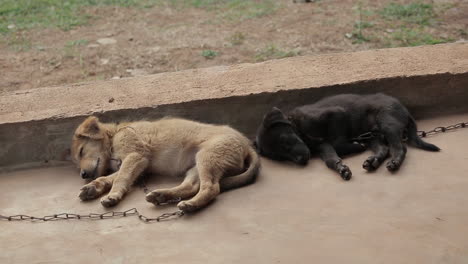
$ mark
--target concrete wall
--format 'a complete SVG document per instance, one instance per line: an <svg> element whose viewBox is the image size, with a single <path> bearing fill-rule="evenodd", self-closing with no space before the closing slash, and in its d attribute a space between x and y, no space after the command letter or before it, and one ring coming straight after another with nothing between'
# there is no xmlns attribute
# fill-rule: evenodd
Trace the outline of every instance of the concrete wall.
<svg viewBox="0 0 468 264"><path fill-rule="evenodd" d="M63 159L74 129L87 115L94 114L106 121L153 119L168 115L188 118L210 123L229 124L252 137L264 113L274 105L287 110L299 105L313 102L325 96L341 93L368 93L383 92L398 98L409 108L416 118L428 118L432 116L468 111L468 42L420 47L377 50L360 52L298 57L255 64L243 64L226 67L215 67L102 82L77 84L60 87L48 87L0 95L0 171L16 168L54 164Z"/></svg>

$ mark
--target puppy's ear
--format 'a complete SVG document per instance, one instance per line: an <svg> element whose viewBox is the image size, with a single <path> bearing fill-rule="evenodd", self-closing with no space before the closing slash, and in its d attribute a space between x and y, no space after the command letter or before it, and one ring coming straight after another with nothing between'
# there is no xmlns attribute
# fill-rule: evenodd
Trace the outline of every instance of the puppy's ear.
<svg viewBox="0 0 468 264"><path fill-rule="evenodd" d="M96 140L103 139L104 137L104 133L101 127L100 126L99 121L97 117L91 116L86 119L77 129L75 133L76 136L80 137L84 137Z"/></svg>
<svg viewBox="0 0 468 264"><path fill-rule="evenodd" d="M263 119L263 123L264 127L268 127L277 122L287 120L286 116L285 116L279 108L275 107L273 107L271 111L265 115Z"/></svg>

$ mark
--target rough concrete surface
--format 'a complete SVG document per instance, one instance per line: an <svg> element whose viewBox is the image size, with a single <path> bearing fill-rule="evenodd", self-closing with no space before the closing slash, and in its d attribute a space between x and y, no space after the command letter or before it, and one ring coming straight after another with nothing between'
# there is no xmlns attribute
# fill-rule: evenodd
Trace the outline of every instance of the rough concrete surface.
<svg viewBox="0 0 468 264"><path fill-rule="evenodd" d="M442 148L440 154L409 148L406 160L400 171L393 175L383 167L374 173L366 173L360 166L369 153L365 153L344 159L355 175L349 183L344 181L317 159L312 159L307 167L302 168L289 164L282 164L263 159L263 170L255 184L221 194L209 207L196 214L161 223L144 224L134 217L118 219L90 221L67 221L40 223L0 221L0 263L273 263L468 263L468 194L468 151L468 128L433 136L426 140ZM12 172L0 175L0 202L1 214L25 213L39 216L63 212L87 213L105 211L98 201L83 203L77 197L78 191L83 183L76 170L70 166ZM143 192L136 187L115 209L120 210L136 207L145 214L153 217L177 209L173 206L157 208L145 202ZM468 120L468 114L426 120L418 123L421 130ZM175 185L179 180L159 178L148 183L151 188Z"/></svg>
<svg viewBox="0 0 468 264"><path fill-rule="evenodd" d="M167 115L183 117L205 122L229 124L249 136L253 135L263 115L274 105L287 110L299 105L314 102L322 97L339 93L367 93L384 92L400 99L417 118L429 118L436 115L468 112L468 42L420 47L388 49L290 58L261 63L199 69L134 78L92 83L84 83L60 87L50 87L0 94L0 172L10 168L49 164L62 160L74 130L87 114L95 114L106 120L119 121L123 120L154 119Z"/></svg>

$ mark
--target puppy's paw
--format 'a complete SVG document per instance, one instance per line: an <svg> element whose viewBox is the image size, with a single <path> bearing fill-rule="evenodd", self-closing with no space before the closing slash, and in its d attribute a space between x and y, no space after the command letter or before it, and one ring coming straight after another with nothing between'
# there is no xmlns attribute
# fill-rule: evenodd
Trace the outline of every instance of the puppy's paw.
<svg viewBox="0 0 468 264"><path fill-rule="evenodd" d="M369 171L373 171L377 169L381 164L381 163L378 158L374 156L371 156L367 158L366 161L364 161L363 165L362 165L365 170Z"/></svg>
<svg viewBox="0 0 468 264"><path fill-rule="evenodd" d="M156 205L159 205L163 203L165 203L170 199L161 191L155 190L146 195L146 201L147 201Z"/></svg>
<svg viewBox="0 0 468 264"><path fill-rule="evenodd" d="M114 206L120 202L121 199L122 198L116 195L110 194L101 199L101 204L105 207L110 207Z"/></svg>
<svg viewBox="0 0 468 264"><path fill-rule="evenodd" d="M349 181L351 179L352 175L352 173L348 166L344 165L342 165L338 171L340 175L345 181Z"/></svg>
<svg viewBox="0 0 468 264"><path fill-rule="evenodd" d="M187 201L182 201L178 203L177 207L181 210L185 212L193 212L199 209L197 208L199 207L194 206L191 202Z"/></svg>
<svg viewBox="0 0 468 264"><path fill-rule="evenodd" d="M395 160L391 160L386 164L386 168L390 171L393 172L398 170L400 168L401 164L402 163Z"/></svg>
<svg viewBox="0 0 468 264"><path fill-rule="evenodd" d="M80 191L79 198L83 201L85 201L94 199L98 198L101 194L97 189L95 185L91 184L87 184L81 188L81 193Z"/></svg>

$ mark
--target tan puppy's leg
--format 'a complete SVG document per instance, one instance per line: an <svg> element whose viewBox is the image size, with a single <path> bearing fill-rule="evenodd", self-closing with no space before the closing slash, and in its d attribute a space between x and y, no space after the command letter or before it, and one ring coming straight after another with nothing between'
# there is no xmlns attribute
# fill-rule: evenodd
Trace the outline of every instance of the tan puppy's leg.
<svg viewBox="0 0 468 264"><path fill-rule="evenodd" d="M190 212L197 210L205 206L217 196L220 192L220 188L219 181L223 174L223 172L220 168L220 164L216 164L215 160L219 160L219 155L213 155L206 151L201 151L197 154L196 161L196 166L198 170L199 174L200 185L200 189L196 196L191 199L187 201L182 201L177 205L181 210Z"/></svg>
<svg viewBox="0 0 468 264"><path fill-rule="evenodd" d="M79 198L83 201L94 199L98 198L100 196L111 189L114 180L117 176L119 172L116 172L112 174L107 176L100 177L83 186L80 190Z"/></svg>
<svg viewBox="0 0 468 264"><path fill-rule="evenodd" d="M127 156L124 160L119 171L117 176L114 180L112 188L109 194L101 199L101 204L106 207L113 206L120 202L125 194L129 190L131 186L139 175L144 172L147 167L149 162L147 158L137 153L132 153Z"/></svg>
<svg viewBox="0 0 468 264"><path fill-rule="evenodd" d="M183 181L180 185L173 188L165 189L158 189L153 191L146 195L146 200L156 205L167 202L168 200L179 199L177 198L186 199L192 197L199 191L200 184L197 167L195 166L187 171L185 177Z"/></svg>

